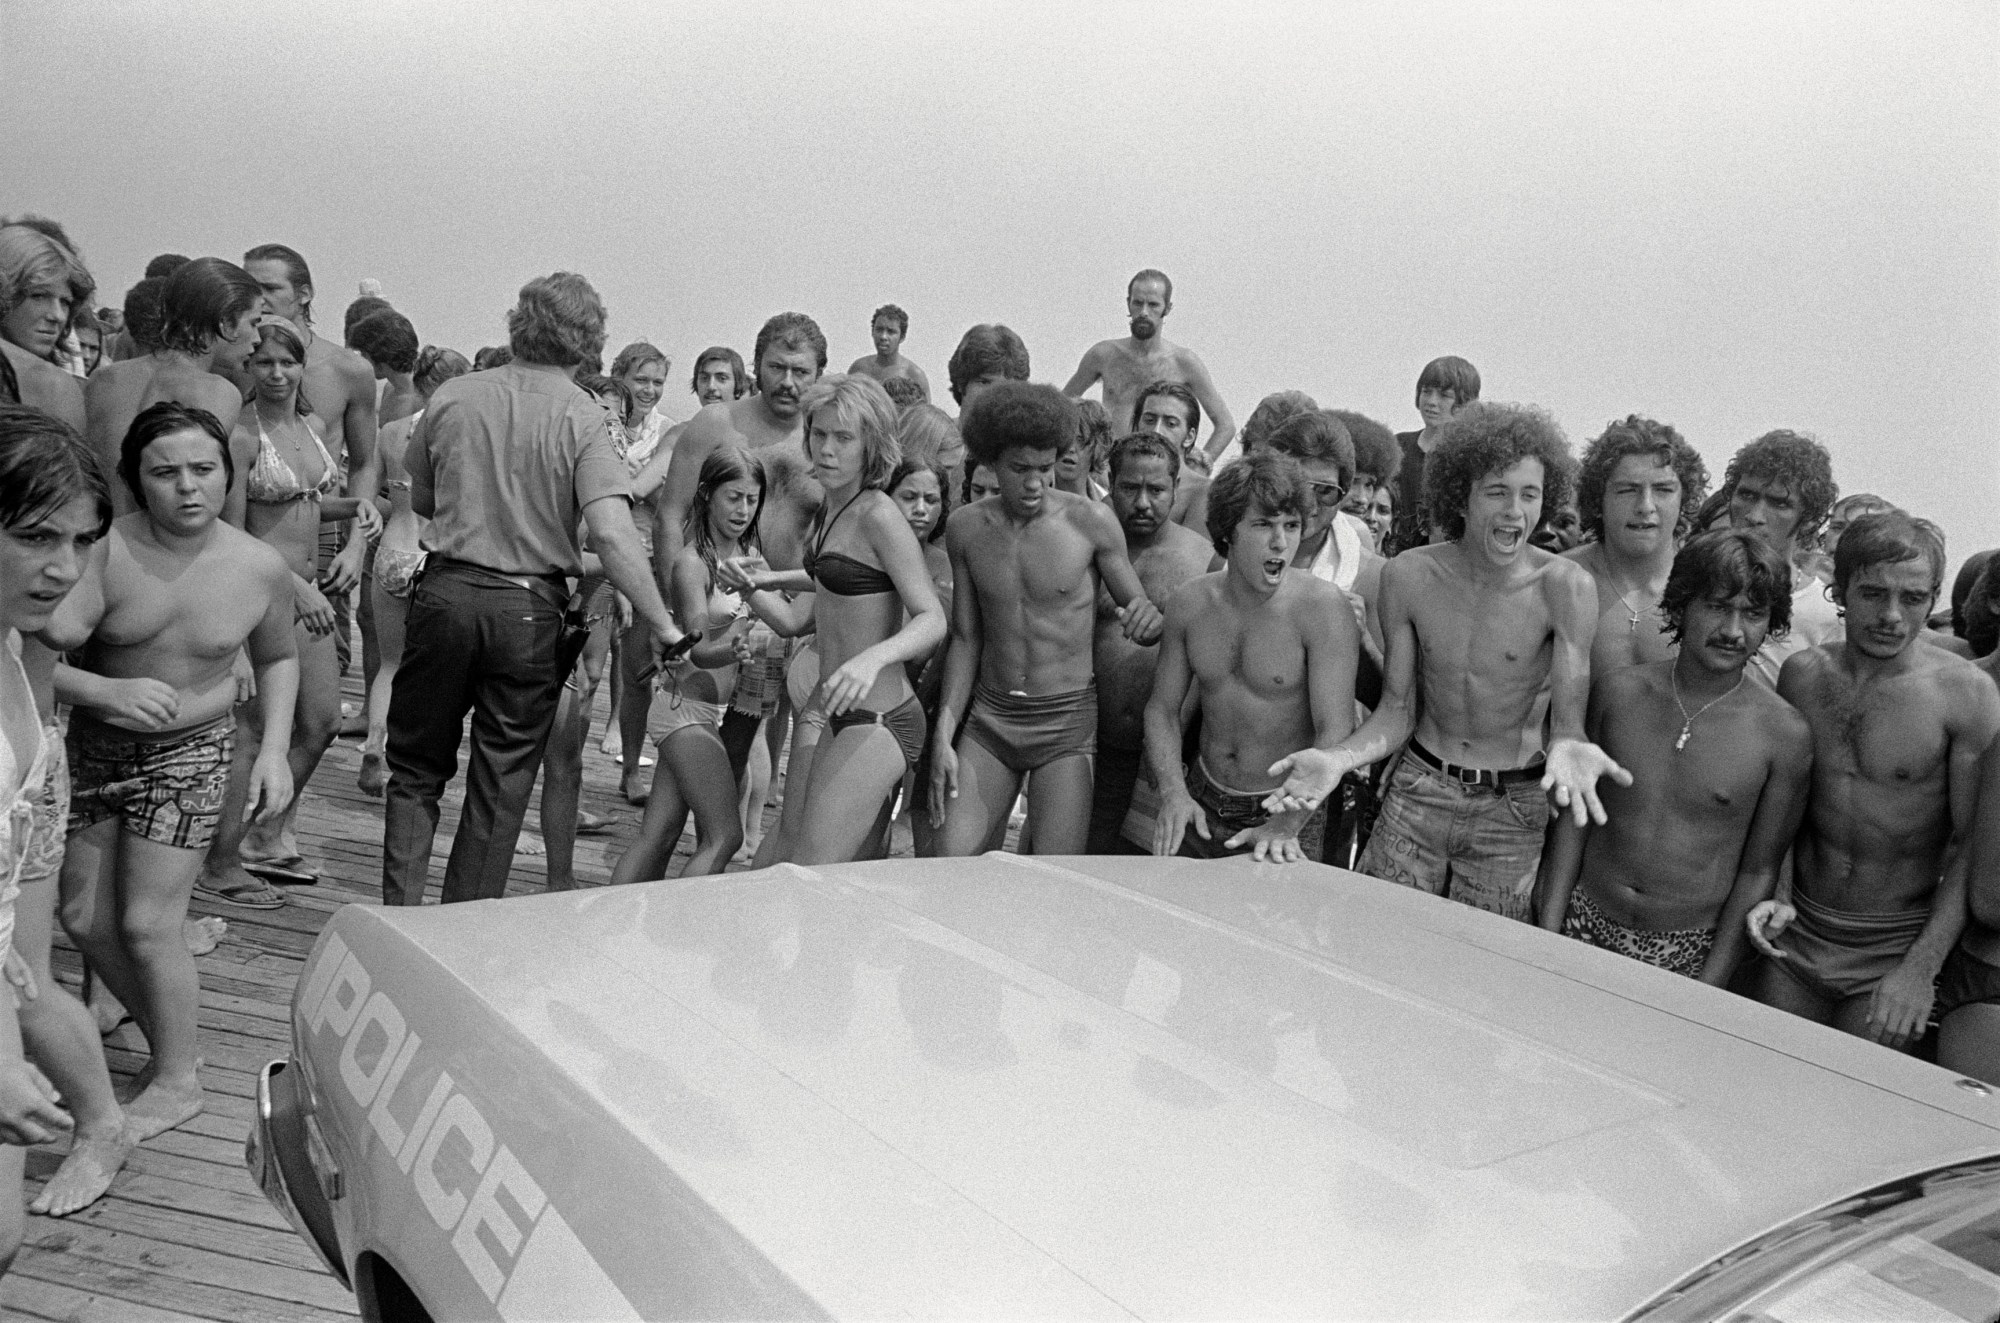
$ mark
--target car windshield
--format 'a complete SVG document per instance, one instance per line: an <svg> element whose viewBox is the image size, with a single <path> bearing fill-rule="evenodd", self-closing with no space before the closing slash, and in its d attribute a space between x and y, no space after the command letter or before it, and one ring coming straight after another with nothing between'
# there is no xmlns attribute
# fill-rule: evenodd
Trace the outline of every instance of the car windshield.
<svg viewBox="0 0 2000 1323"><path fill-rule="evenodd" d="M1633 1323L1660 1323L1727 1318L1734 1323L1789 1323L1806 1320L1908 1320L1914 1323L1987 1323L2000 1318L2000 1157L1923 1175L1847 1199L1757 1239L1688 1278L1633 1317Z"/></svg>

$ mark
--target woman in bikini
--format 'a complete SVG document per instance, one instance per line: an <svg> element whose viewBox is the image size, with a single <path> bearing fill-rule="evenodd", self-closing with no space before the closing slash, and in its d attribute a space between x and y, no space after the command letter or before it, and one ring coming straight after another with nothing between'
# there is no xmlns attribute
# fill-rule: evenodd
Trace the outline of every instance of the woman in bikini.
<svg viewBox="0 0 2000 1323"><path fill-rule="evenodd" d="M394 679L401 661L410 596L426 555L419 544L429 521L411 509L410 482L403 458L414 429L423 414L421 410L383 426L378 435L378 450L387 494L387 520L376 551L373 576L367 587L370 594L379 650L379 666L367 696L368 727L357 780L360 789L371 796L381 797L389 780L384 757L389 703ZM411 381L425 403L444 382L471 372L471 365L458 351L427 345L417 355Z"/></svg>
<svg viewBox="0 0 2000 1323"><path fill-rule="evenodd" d="M278 551L292 570L296 603L295 639L300 674L289 756L294 786L305 786L336 734L340 718L339 667L335 649L333 608L319 586L320 523L356 521L357 529L381 527L373 503L340 496L341 478L302 390L306 356L304 338L290 321L269 317L259 327L259 343L246 364L254 385L230 440L245 505L244 530ZM288 813L252 830L242 819L242 803L248 769L258 743L260 724L255 705L245 705L228 801L197 892L251 908L277 908L286 901L269 883L273 879L299 884L316 881L286 840Z"/></svg>
<svg viewBox="0 0 2000 1323"><path fill-rule="evenodd" d="M861 375L834 375L811 386L799 405L806 420L804 444L826 497L807 544L804 571L777 572L747 560L731 567L728 578L749 591L749 606L780 635L817 630L822 673L816 699L826 712L827 726L803 786L805 818L791 848L791 861L809 864L851 861L876 847L890 797L924 753L929 726L902 664L936 650L946 635L946 619L917 537L885 488L899 461L895 407L878 382Z"/></svg>
<svg viewBox="0 0 2000 1323"><path fill-rule="evenodd" d="M743 842L737 791L719 729L732 689L748 620L738 593L718 581L717 566L758 547L757 524L765 489L765 471L746 450L721 446L704 460L684 531L685 543L671 569L673 607L679 626L698 640L684 658L670 663L662 677L668 695L653 708L660 754L640 831L613 871L614 885L663 878L691 807L696 819L697 844L681 876L720 873Z"/></svg>

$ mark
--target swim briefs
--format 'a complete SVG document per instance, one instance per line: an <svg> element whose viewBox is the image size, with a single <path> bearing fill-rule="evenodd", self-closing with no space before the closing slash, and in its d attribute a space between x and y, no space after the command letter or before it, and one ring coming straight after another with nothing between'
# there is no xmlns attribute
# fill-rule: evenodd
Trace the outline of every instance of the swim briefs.
<svg viewBox="0 0 2000 1323"><path fill-rule="evenodd" d="M1942 967L1936 990L1935 1015L1940 1020L1962 1006L1984 1003L2000 1003L2000 968L1969 954L1962 945L1955 948Z"/></svg>
<svg viewBox="0 0 2000 1323"><path fill-rule="evenodd" d="M895 707L882 712L858 707L828 718L828 739L833 738L846 729L857 726L880 725L895 738L902 751L908 769L915 770L923 757L928 735L928 723L917 698L911 696Z"/></svg>
<svg viewBox="0 0 2000 1323"><path fill-rule="evenodd" d="M1079 690L1049 695L1030 696L1002 692L982 683L977 683L963 721L962 734L975 740L1013 773L1028 773L1070 756L1092 756L1096 749L1097 699L1094 684Z"/></svg>
<svg viewBox="0 0 2000 1323"><path fill-rule="evenodd" d="M416 579L422 568L428 553L421 550L398 550L379 546L375 551L374 570L376 583L387 595L406 600L410 597Z"/></svg>
<svg viewBox="0 0 2000 1323"><path fill-rule="evenodd" d="M1930 919L1930 910L1922 909L1896 913L1855 913L1825 907L1794 891L1792 903L1797 916L1772 942L1790 958L1772 963L1814 994L1836 1001L1871 993L1879 981L1897 968Z"/></svg>
<svg viewBox="0 0 2000 1323"><path fill-rule="evenodd" d="M1612 921L1582 890L1573 891L1562 931L1564 935L1685 977L1698 979L1714 944L1715 931L1712 927L1677 930L1642 930Z"/></svg>

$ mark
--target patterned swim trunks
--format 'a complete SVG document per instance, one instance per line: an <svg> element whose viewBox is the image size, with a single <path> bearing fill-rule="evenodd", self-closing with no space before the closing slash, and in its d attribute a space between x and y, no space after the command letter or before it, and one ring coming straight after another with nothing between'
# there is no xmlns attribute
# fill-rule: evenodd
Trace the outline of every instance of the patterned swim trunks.
<svg viewBox="0 0 2000 1323"><path fill-rule="evenodd" d="M1698 979L1715 940L1714 928L1653 931L1634 929L1611 920L1581 891L1572 892L1569 909L1563 925L1564 935L1686 977Z"/></svg>
<svg viewBox="0 0 2000 1323"><path fill-rule="evenodd" d="M67 745L73 786L67 831L73 834L106 819L118 818L124 830L149 841L183 849L206 849L216 834L228 780L234 744L234 717L229 713L196 727L160 733L135 732L108 725L77 711L72 713Z"/></svg>
<svg viewBox="0 0 2000 1323"><path fill-rule="evenodd" d="M59 726L49 723L43 730L49 752L42 792L35 809L35 824L21 869L20 882L27 884L48 880L59 874L65 852L66 827L70 798L70 778L63 734Z"/></svg>

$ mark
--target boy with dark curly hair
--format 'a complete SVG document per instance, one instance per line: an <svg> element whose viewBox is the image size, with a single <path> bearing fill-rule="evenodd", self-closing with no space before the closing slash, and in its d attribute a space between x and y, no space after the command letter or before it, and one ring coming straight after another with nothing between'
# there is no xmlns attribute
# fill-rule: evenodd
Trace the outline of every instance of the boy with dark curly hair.
<svg viewBox="0 0 2000 1323"><path fill-rule="evenodd" d="M1578 473L1578 512L1587 543L1563 554L1592 573L1600 615L1592 655L1593 676L1642 662L1664 661L1674 655L1658 608L1678 549L1707 493L1708 474L1700 455L1673 427L1635 414L1612 424L1586 448Z"/></svg>
<svg viewBox="0 0 2000 1323"><path fill-rule="evenodd" d="M1585 569L1527 542L1545 504L1558 505L1570 494L1574 464L1560 430L1548 413L1528 406L1488 404L1462 410L1444 428L1426 464L1426 504L1449 541L1411 549L1383 567L1380 608L1387 658L1383 698L1366 724L1329 750L1305 749L1279 761L1272 771L1288 780L1266 803L1275 811L1316 805L1348 771L1401 751L1373 834L1357 865L1360 871L1530 922L1532 898L1553 789L1556 806L1604 822L1596 785L1603 776L1629 785L1630 775L1584 734L1590 648L1597 620L1594 585Z"/></svg>
<svg viewBox="0 0 2000 1323"><path fill-rule="evenodd" d="M1797 710L1762 685L1744 684L1745 665L1768 633L1783 633L1789 619L1790 575L1783 558L1765 542L1744 532L1721 531L1694 538L1675 558L1658 607L1674 655L1596 676L1592 689L1588 733L1607 753L1633 772L1630 788L1610 784L1601 791L1609 821L1603 827L1579 826L1566 816L1555 824L1543 858L1539 906L1541 926L1718 987L1726 985L1745 951L1747 913L1770 894L1803 812L1812 759L1811 732Z"/></svg>
<svg viewBox="0 0 2000 1323"><path fill-rule="evenodd" d="M1801 433L1780 429L1764 434L1739 450L1729 463L1716 498L1727 510L1729 527L1761 535L1784 555L1793 567L1792 629L1782 638L1771 638L1751 661L1752 673L1775 688L1784 662L1792 655L1840 637L1841 624L1824 582L1813 574L1820 532L1838 496L1829 453L1819 442Z"/></svg>

